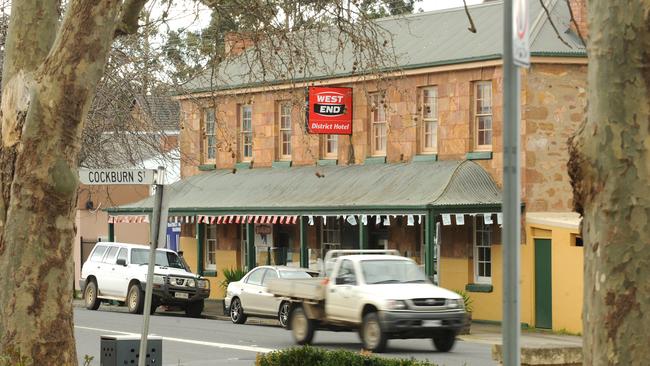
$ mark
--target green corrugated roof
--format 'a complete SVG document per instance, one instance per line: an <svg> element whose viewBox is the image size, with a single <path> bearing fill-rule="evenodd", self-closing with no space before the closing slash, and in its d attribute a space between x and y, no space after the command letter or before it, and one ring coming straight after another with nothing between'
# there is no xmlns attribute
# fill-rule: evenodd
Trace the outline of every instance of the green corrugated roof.
<svg viewBox="0 0 650 366"><path fill-rule="evenodd" d="M471 161L438 161L372 165L330 166L307 166L284 169L272 168L260 168L239 170L235 173L231 170L218 170L193 176L166 187L163 195L169 203L169 212L198 213L220 212L225 213L283 212L298 214L316 213L326 211L336 212L420 210L439 207L473 208L488 207L493 209L501 205L501 193L489 174L479 165ZM107 210L116 213L149 212L154 200L150 197L142 201Z"/></svg>
<svg viewBox="0 0 650 366"><path fill-rule="evenodd" d="M414 69L426 67L475 61L499 59L502 53L503 2L499 1L492 1L487 3L470 7L469 10L478 32L473 34L467 30L469 24L464 8L458 8L414 14L402 17L393 17L377 20L378 24L392 35L390 42L394 47L398 65L379 66L384 71L391 69ZM548 8L554 23L566 44L560 40L554 30L539 1L529 1L530 13L530 48L533 56L545 56L586 57L586 51L579 39L570 29L570 20L568 7L565 1L557 0L543 0ZM262 83L269 84L287 82L276 75L290 73L281 70L275 75L262 73L245 55L224 65L210 83L210 70L203 75L189 82L185 89L194 92L252 87ZM353 56L350 43L341 50L336 40L336 34L330 37L324 36L311 42L318 43L320 64L310 66L306 72L293 74L293 81L315 80L351 76Z"/></svg>

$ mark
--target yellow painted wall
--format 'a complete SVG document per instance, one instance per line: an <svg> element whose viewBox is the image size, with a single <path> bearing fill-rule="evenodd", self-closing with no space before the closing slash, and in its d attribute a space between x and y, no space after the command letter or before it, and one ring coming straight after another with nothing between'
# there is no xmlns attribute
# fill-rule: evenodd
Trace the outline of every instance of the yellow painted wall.
<svg viewBox="0 0 650 366"><path fill-rule="evenodd" d="M529 246L534 246L534 239L538 238L551 239L552 243L551 253L552 257L552 324L553 330L564 330L574 333L582 333L583 278L583 247L572 246L571 234L578 234L578 230L530 223L527 227ZM534 282L534 261L531 270ZM534 300L534 291L531 296ZM532 310L534 318L534 306Z"/></svg>
<svg viewBox="0 0 650 366"><path fill-rule="evenodd" d="M478 292L467 292L473 301L473 308L472 319L479 320L502 321L503 288L502 261L502 245L492 245L492 281L493 291L488 293ZM447 289L454 290L465 289L466 285L473 282L473 265L472 258L457 258L441 257L440 278L441 286ZM521 278L520 282L521 306L521 322L531 324L533 320L532 286L533 280L533 275L530 270L532 268L533 252L530 245L521 245Z"/></svg>

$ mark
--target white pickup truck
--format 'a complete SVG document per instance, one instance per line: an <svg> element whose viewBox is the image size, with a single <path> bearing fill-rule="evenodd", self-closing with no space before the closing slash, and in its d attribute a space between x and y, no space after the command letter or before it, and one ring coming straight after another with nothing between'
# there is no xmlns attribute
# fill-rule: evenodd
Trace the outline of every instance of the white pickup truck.
<svg viewBox="0 0 650 366"><path fill-rule="evenodd" d="M398 251L384 250L331 250L325 258L325 268L319 277L308 279L279 279L270 281L267 286L268 292L291 302L289 327L297 344L310 344L317 329L341 331L358 331L365 349L375 352L383 352L389 339L431 338L437 350L446 352L452 349L457 334L467 321L463 298L454 292L433 285L414 261L399 255Z"/></svg>

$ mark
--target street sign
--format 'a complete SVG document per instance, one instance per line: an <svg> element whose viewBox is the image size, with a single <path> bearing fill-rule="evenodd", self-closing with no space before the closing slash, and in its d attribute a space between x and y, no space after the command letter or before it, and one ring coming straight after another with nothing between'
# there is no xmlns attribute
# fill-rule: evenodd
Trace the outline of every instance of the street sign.
<svg viewBox="0 0 650 366"><path fill-rule="evenodd" d="M530 67L529 28L528 0L514 0L513 3L512 21L513 31L512 35L513 43L512 51L513 53L513 63L518 66L528 68Z"/></svg>
<svg viewBox="0 0 650 366"><path fill-rule="evenodd" d="M81 183L89 185L141 184L148 185L155 184L156 170L152 169L79 169L79 178Z"/></svg>

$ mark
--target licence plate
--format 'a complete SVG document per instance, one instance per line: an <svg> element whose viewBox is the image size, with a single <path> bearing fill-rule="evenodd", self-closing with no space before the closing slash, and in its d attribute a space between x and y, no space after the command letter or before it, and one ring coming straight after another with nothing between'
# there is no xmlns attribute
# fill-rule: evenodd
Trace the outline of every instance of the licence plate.
<svg viewBox="0 0 650 366"><path fill-rule="evenodd" d="M442 321L440 320L423 320L422 322L422 326L425 327L437 327L442 326Z"/></svg>
<svg viewBox="0 0 650 366"><path fill-rule="evenodd" d="M177 298L187 299L189 298L189 294L188 293L180 292L176 292L174 296Z"/></svg>

